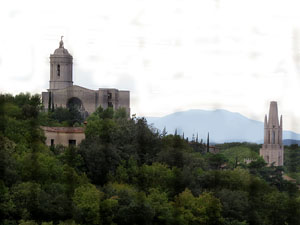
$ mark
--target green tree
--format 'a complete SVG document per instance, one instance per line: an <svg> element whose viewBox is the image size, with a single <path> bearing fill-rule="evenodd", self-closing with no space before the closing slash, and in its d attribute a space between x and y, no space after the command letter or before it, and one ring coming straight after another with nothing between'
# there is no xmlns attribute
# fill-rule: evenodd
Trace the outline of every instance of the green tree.
<svg viewBox="0 0 300 225"><path fill-rule="evenodd" d="M237 146L235 147L229 148L221 152L226 157L231 168L235 168L239 165L241 164L245 164L245 159L249 159L255 161L259 159L260 158L258 154L250 149L250 148L242 146Z"/></svg>
<svg viewBox="0 0 300 225"><path fill-rule="evenodd" d="M216 195L220 200L222 204L222 216L228 220L226 221L234 221L239 222L248 221L248 216L247 218L249 207L248 194L246 191L234 190L234 191L226 189L220 189L216 194Z"/></svg>
<svg viewBox="0 0 300 225"><path fill-rule="evenodd" d="M13 200L11 197L9 190L9 188L5 186L2 180L0 180L0 218L2 218L1 221L5 218L9 218L13 216L15 213L15 205Z"/></svg>
<svg viewBox="0 0 300 225"><path fill-rule="evenodd" d="M186 190L178 195L175 199L174 205L175 209L175 214L176 224L185 224L189 225L198 224L207 224L211 225L222 224L223 220L221 213L222 207L220 201L211 194L206 192L201 195L197 197L194 197L190 190L186 188Z"/></svg>
<svg viewBox="0 0 300 225"><path fill-rule="evenodd" d="M264 214L267 218L266 219L266 223L271 225L280 225L284 224L287 220L287 214L285 213L288 199L288 197L284 194L277 191L272 192L264 195L263 200L265 209L269 209L268 210L264 210Z"/></svg>
<svg viewBox="0 0 300 225"><path fill-rule="evenodd" d="M105 191L110 198L113 196L115 197L113 198L118 200L117 212L115 213L114 222L119 225L128 225L135 224L144 225L151 224L155 213L153 208L152 208L150 203L146 196L144 192L138 192L133 186L125 184L112 183L105 186Z"/></svg>
<svg viewBox="0 0 300 225"><path fill-rule="evenodd" d="M72 107L66 108L58 107L54 109L53 112L48 112L48 119L44 120L46 124L42 124L45 125L51 125L51 123L55 122L55 121L66 126L72 126L77 123L79 124L83 123L84 120L83 117L79 111L76 107Z"/></svg>
<svg viewBox="0 0 300 225"><path fill-rule="evenodd" d="M163 165L159 163L155 163L151 165L142 165L139 172L138 177L138 186L139 186L141 190L146 191L150 189L151 188L156 188L164 192L169 192L167 191L171 189L172 184L174 183L175 177L174 171L169 168L165 165Z"/></svg>
<svg viewBox="0 0 300 225"><path fill-rule="evenodd" d="M158 161L166 164L172 167L174 166L180 168L184 167L184 153L187 152L191 152L191 148L190 147L186 142L187 141L180 139L182 138L178 135L174 136L175 135L168 135L162 138L162 149L158 154Z"/></svg>
<svg viewBox="0 0 300 225"><path fill-rule="evenodd" d="M227 159L223 154L219 153L215 154L211 153L207 153L209 154L206 154L206 157L210 168L214 170L220 170L223 165L227 162Z"/></svg>
<svg viewBox="0 0 300 225"><path fill-rule="evenodd" d="M91 184L86 184L88 185L81 186L76 189L74 195L73 199L73 203L75 208L75 217L79 224L99 224L100 222L100 201L103 197L103 193L98 190L95 186Z"/></svg>
<svg viewBox="0 0 300 225"><path fill-rule="evenodd" d="M16 147L15 143L9 140L8 138L4 137L0 134L0 179L6 184L4 185L10 186L18 180L19 180L19 176L16 169L17 166L15 157L14 156L15 151L16 151L15 147Z"/></svg>
<svg viewBox="0 0 300 225"><path fill-rule="evenodd" d="M58 156L61 161L66 164L73 168L78 172L83 171L84 163L82 156L79 153L79 149L75 146L69 146Z"/></svg>
<svg viewBox="0 0 300 225"><path fill-rule="evenodd" d="M93 183L102 185L106 183L108 179L108 176L110 172L114 173L119 164L121 160L118 151L114 146L109 144L103 145L101 141L97 139L90 140L86 139L81 144L79 151L83 159L85 164L88 177L92 180Z"/></svg>
<svg viewBox="0 0 300 225"><path fill-rule="evenodd" d="M41 203L43 192L40 185L36 183L31 182L27 182L25 183L21 183L13 187L11 192L12 198L13 201L16 206L16 214L14 218L15 219L26 219L24 220L30 219L39 220L42 214L41 205Z"/></svg>
<svg viewBox="0 0 300 225"><path fill-rule="evenodd" d="M168 201L168 197L167 193L155 188L153 188L149 190L149 194L147 197L152 209L154 210L153 224L156 225L164 225L169 224L173 221L173 217L172 212L173 214L173 208L172 203Z"/></svg>

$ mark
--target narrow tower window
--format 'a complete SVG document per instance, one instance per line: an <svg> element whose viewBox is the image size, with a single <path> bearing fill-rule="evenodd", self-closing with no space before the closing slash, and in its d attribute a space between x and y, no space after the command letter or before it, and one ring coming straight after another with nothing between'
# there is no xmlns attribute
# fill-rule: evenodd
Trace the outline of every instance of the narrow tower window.
<svg viewBox="0 0 300 225"><path fill-rule="evenodd" d="M275 131L272 131L272 144L275 144Z"/></svg>
<svg viewBox="0 0 300 225"><path fill-rule="evenodd" d="M57 76L60 76L60 65L58 63L57 68Z"/></svg>

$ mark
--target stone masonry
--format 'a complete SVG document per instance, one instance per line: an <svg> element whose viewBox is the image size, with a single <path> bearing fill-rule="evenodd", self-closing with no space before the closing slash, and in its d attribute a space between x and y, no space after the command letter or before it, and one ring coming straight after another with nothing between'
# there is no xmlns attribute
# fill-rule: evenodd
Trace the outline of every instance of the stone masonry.
<svg viewBox="0 0 300 225"><path fill-rule="evenodd" d="M269 118L267 120L267 115L265 115L264 128L264 144L263 144L261 149L260 150L260 156L262 156L268 165L270 165L274 162L274 166L283 166L284 160L284 147L282 143L282 115L280 118L280 122L279 124L278 115L277 102L273 101L270 104L269 114Z"/></svg>
<svg viewBox="0 0 300 225"><path fill-rule="evenodd" d="M68 50L64 48L64 44L62 39L59 44L59 48L54 51L54 54L50 54L50 79L48 92L42 92L42 100L45 110L61 107L70 107L70 105L76 105L77 107L85 117L93 113L100 105L102 108L113 107L114 109L125 108L129 116L130 114L130 92L113 88L100 88L97 90L92 90L82 87L73 84L73 71L72 67L73 63L73 57L69 54Z"/></svg>

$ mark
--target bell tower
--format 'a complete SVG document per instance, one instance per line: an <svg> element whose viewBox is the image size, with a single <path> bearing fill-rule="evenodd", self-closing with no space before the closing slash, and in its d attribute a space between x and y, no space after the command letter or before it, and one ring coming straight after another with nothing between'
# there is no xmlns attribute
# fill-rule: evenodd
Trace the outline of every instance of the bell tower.
<svg viewBox="0 0 300 225"><path fill-rule="evenodd" d="M61 36L61 40L59 44L59 48L55 50L53 55L52 53L50 56L50 78L49 91L60 89L65 89L63 88L69 87L73 85L72 73L73 57L69 53L64 47L63 39L62 41L63 36Z"/></svg>
<svg viewBox="0 0 300 225"><path fill-rule="evenodd" d="M263 144L261 149L260 150L260 156L262 156L268 165L271 165L273 162L275 166L283 166L284 156L284 149L282 141L282 115L280 118L280 122L279 124L278 115L277 102L273 101L270 104L269 114L269 118L267 120L267 115L265 115L264 128L264 144Z"/></svg>

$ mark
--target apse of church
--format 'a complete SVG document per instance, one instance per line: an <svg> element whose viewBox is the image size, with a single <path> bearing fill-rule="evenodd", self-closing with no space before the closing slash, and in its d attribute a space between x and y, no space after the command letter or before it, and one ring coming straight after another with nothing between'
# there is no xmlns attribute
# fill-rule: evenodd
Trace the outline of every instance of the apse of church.
<svg viewBox="0 0 300 225"><path fill-rule="evenodd" d="M113 88L100 88L97 90L92 90L79 86L73 84L73 57L64 46L64 43L62 37L58 47L50 57L50 78L48 91L42 93L42 100L45 110L52 109L59 107L67 107L76 106L85 117L93 113L100 105L102 108L113 107L114 109L125 108L129 116L130 114L130 92Z"/></svg>
<svg viewBox="0 0 300 225"><path fill-rule="evenodd" d="M260 156L262 156L268 165L271 165L273 162L275 166L283 166L284 158L284 149L282 141L282 116L280 117L280 121L279 123L278 117L278 113L277 102L273 101L270 104L269 115L268 119L266 114L265 116L264 127L264 144L263 144L261 149L260 150Z"/></svg>

